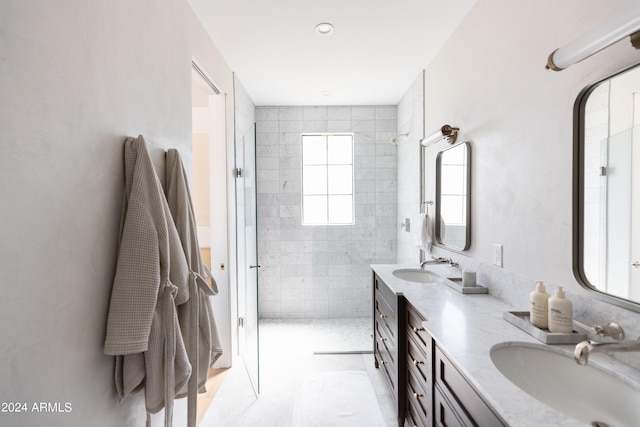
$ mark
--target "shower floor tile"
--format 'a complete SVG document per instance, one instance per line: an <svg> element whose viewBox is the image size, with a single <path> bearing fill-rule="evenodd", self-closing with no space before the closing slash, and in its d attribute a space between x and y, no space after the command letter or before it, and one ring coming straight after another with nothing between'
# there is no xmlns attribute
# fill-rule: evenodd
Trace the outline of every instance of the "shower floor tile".
<svg viewBox="0 0 640 427"><path fill-rule="evenodd" d="M295 344L291 350L297 352L326 353L371 352L373 349L372 320L369 316L365 318L313 319L261 319L259 325L260 340L267 345L261 347L261 351L268 351L275 345L288 347Z"/></svg>

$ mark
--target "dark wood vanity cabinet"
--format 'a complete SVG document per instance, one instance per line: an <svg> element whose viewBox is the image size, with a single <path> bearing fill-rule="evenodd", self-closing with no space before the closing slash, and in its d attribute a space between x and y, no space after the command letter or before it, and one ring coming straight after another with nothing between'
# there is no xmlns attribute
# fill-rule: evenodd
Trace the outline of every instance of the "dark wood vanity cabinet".
<svg viewBox="0 0 640 427"><path fill-rule="evenodd" d="M426 319L401 295L396 295L374 272L373 277L374 353L375 367L382 370L393 395L398 418L398 427L493 427L506 426L480 396L432 338L423 325Z"/></svg>
<svg viewBox="0 0 640 427"><path fill-rule="evenodd" d="M401 367L405 365L400 359L405 353L405 337L404 328L400 327L401 313L404 313L404 298L391 291L388 287L375 273L373 279L373 300L374 351L375 367L382 370L389 386L391 388L398 417L398 425L402 427L402 419L405 409L405 404L403 387L406 381L404 371Z"/></svg>
<svg viewBox="0 0 640 427"><path fill-rule="evenodd" d="M422 325L425 320L411 305L407 303L405 312L406 348L406 388L407 392L406 399L405 427L425 427L433 425L433 375L432 364L433 347L431 337Z"/></svg>
<svg viewBox="0 0 640 427"><path fill-rule="evenodd" d="M485 427L506 426L474 389L462 374L438 346L434 344L434 375L435 379L434 396L434 425L440 427L462 426L469 427L480 426Z"/></svg>

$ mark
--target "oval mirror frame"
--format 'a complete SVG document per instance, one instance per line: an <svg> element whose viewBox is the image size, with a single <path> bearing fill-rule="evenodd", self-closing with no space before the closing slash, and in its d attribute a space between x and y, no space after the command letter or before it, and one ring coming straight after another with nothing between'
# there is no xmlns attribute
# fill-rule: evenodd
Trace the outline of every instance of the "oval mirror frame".
<svg viewBox="0 0 640 427"><path fill-rule="evenodd" d="M586 168L585 161L585 153L586 149L585 142L586 131L584 126L586 122L585 115L587 103L590 95L602 84L639 66L640 64L634 64L608 76L584 88L578 95L574 104L573 121L573 164L572 207L572 265L574 276L582 287L592 292L593 296L599 299L635 312L640 312L640 301L635 301L616 295L605 292L592 283L585 272L585 172Z"/></svg>

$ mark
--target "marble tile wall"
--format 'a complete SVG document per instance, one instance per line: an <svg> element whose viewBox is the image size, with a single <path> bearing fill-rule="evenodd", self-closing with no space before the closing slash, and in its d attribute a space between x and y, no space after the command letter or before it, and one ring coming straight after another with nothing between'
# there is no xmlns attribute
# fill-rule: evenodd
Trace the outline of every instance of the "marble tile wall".
<svg viewBox="0 0 640 427"><path fill-rule="evenodd" d="M388 141L396 135L397 118L396 106L320 106L316 107L256 107L257 140L258 218L258 248L261 267L259 282L259 313L261 318L324 318L369 316L371 308L371 263L395 263L397 259L397 159L396 147ZM354 132L355 225L331 227L301 226L301 145L300 136L304 132Z"/></svg>

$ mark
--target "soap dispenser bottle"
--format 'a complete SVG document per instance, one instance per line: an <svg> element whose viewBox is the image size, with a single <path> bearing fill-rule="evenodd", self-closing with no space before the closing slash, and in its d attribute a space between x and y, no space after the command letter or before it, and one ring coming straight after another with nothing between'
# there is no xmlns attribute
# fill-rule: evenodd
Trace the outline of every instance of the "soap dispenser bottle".
<svg viewBox="0 0 640 427"><path fill-rule="evenodd" d="M550 296L546 291L545 287L542 281L538 281L536 284L536 289L530 295L530 320L533 325L544 330L548 327L548 301Z"/></svg>
<svg viewBox="0 0 640 427"><path fill-rule="evenodd" d="M562 286L558 286L554 296L549 299L549 314L548 327L550 332L569 333L573 332L573 323L572 302L566 298Z"/></svg>

